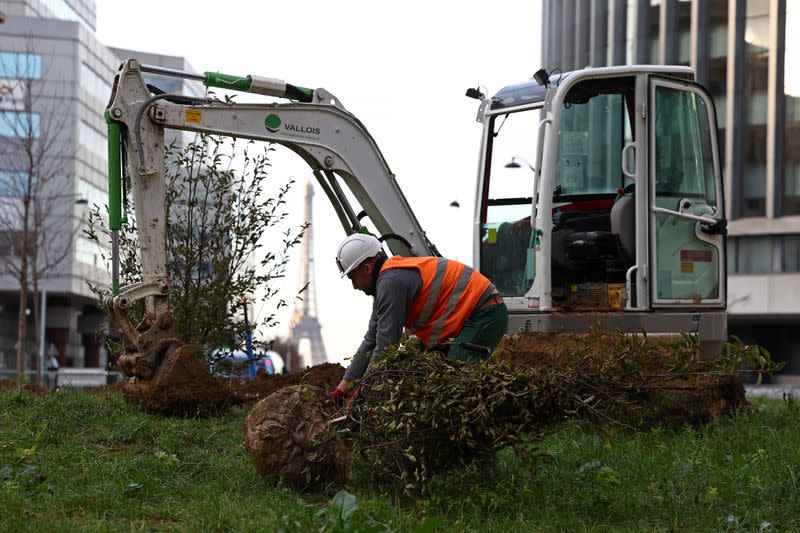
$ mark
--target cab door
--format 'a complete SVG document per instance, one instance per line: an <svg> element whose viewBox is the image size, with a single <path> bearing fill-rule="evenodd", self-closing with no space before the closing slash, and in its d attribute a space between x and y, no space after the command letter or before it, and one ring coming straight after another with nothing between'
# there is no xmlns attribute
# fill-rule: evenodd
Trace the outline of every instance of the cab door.
<svg viewBox="0 0 800 533"><path fill-rule="evenodd" d="M725 220L715 111L712 100L702 87L694 83L651 75L648 81L649 102L648 125L649 141L648 168L649 180L650 272L651 302L653 307L723 307L726 301Z"/></svg>

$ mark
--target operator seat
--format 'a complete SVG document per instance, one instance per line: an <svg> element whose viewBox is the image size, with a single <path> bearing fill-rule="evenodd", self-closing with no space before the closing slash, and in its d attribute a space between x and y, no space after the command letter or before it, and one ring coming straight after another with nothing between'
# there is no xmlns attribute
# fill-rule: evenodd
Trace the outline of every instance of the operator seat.
<svg viewBox="0 0 800 533"><path fill-rule="evenodd" d="M630 183L625 189L621 189L609 211L604 214L583 213L581 218L569 220L564 224L558 224L553 230L553 260L559 266L574 271L587 272L587 268L593 265L605 272L606 266L623 264L629 266L634 263L636 238L634 185Z"/></svg>
<svg viewBox="0 0 800 533"><path fill-rule="evenodd" d="M612 234L618 236L621 249L625 256L624 258L627 262L631 263L635 262L636 237L635 200L635 185L632 183L625 187L625 188L615 201L610 214L611 230Z"/></svg>

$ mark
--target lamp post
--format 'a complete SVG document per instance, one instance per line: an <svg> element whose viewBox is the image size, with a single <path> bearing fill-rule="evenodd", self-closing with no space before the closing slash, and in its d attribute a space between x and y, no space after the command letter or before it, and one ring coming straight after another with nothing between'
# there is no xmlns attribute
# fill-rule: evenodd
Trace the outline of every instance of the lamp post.
<svg viewBox="0 0 800 533"><path fill-rule="evenodd" d="M512 156L511 160L505 165L505 168L521 168L520 161L526 165L532 172L536 173L535 167L525 159L521 157L517 156Z"/></svg>
<svg viewBox="0 0 800 533"><path fill-rule="evenodd" d="M39 291L41 292L40 319L38 366L36 370L36 381L40 386L42 382L42 374L45 368L46 319L47 309L47 288L43 288ZM79 196L74 200L74 205L84 206L89 204L88 200L84 196Z"/></svg>

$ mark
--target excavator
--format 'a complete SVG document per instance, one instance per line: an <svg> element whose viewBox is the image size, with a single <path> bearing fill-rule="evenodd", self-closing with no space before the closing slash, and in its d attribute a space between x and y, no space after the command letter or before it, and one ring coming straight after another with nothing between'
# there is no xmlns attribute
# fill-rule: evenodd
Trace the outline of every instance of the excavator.
<svg viewBox="0 0 800 533"><path fill-rule="evenodd" d="M705 89L695 82L691 67L637 65L584 69L552 76L540 69L531 80L505 87L489 98L473 87L465 95L479 100L477 119L482 128L473 225L473 265L496 284L509 310L509 333L562 331L585 332L597 327L647 335L696 334L704 356L719 355L727 339L726 306L725 216L714 103ZM346 234L366 230L365 217L391 254L407 256L439 255L415 216L379 148L361 121L327 90L306 88L272 78L189 72L147 65L129 58L116 74L106 116L109 146L109 225L112 235L112 293L104 305L126 348L118 363L129 382L151 391L179 388L208 375L199 346L180 338L170 310L165 181L165 129L267 141L286 146L306 162L329 200ZM141 255L142 282L119 286L118 243L121 226L123 182L132 189ZM144 81L149 74L201 81L208 87L266 95L287 101L278 103L241 103L166 93ZM134 325L129 315L132 305L144 301L145 319Z"/></svg>

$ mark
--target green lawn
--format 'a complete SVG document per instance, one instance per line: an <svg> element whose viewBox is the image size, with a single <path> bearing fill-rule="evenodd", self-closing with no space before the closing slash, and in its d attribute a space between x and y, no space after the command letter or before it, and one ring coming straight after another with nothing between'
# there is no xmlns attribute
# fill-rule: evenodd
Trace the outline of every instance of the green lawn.
<svg viewBox="0 0 800 533"><path fill-rule="evenodd" d="M721 419L701 430L657 428L641 434L600 435L571 426L541 442L542 459L535 462L506 450L496 460L473 470L461 470L431 482L426 498L404 498L396 488L378 482L357 465L353 480L339 492L301 495L288 488L268 486L258 476L243 450L243 426L248 410L234 410L223 417L198 420L166 419L142 413L113 394L66 390L42 398L7 389L0 392L0 531L111 531L118 530L243 531L434 531L481 531L800 531L800 406L792 401L754 400L751 410L732 419Z"/></svg>

